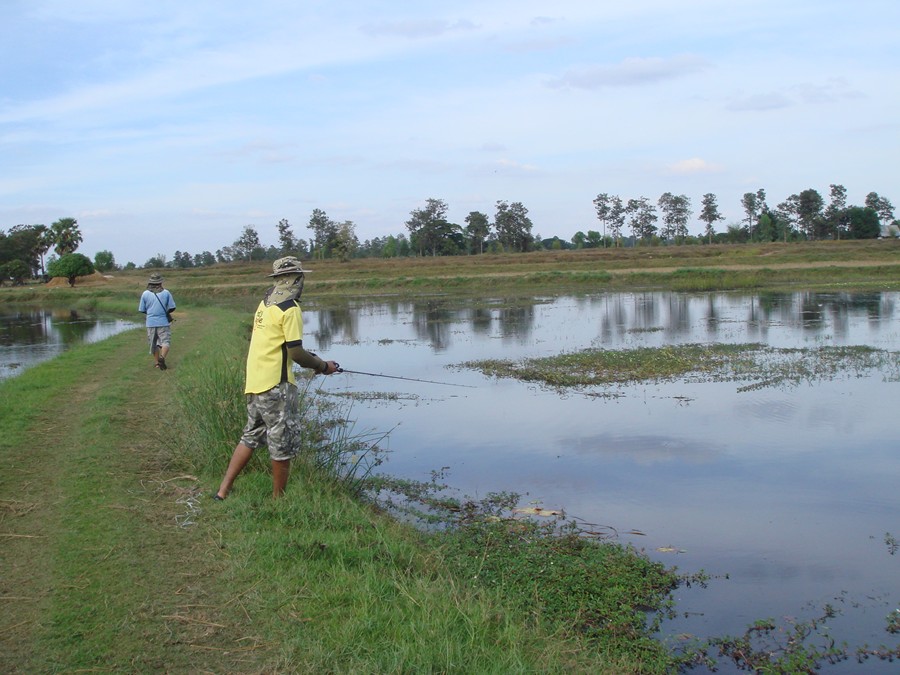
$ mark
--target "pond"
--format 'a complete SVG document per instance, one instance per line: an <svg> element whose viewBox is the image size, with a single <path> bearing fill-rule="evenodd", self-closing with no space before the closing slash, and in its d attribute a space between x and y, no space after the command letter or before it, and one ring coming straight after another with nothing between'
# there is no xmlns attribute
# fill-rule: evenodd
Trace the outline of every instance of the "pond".
<svg viewBox="0 0 900 675"><path fill-rule="evenodd" d="M695 343L759 343L780 348L866 345L892 351L900 349L899 293L692 294L648 292L469 303L440 299L351 303L339 310L304 311L307 340L321 355L353 370L448 383L435 384L344 373L322 380L324 392L348 396L356 432L390 431L384 473L428 482L435 470L462 496L481 498L494 491L523 493L523 499L609 531L683 573L707 572L710 582L676 590L678 617L665 623L661 638L674 642L677 636L741 635L755 620L771 618L784 628L822 615L828 605L837 613L819 630L851 645L897 646L897 637L887 632L887 619L900 605L900 489L900 396L896 373L858 371L765 387L682 378L677 381L558 391L510 379L495 379L458 366L464 361L549 356L588 348L625 349ZM831 673L896 672L896 665L871 658L862 666L853 659L827 668ZM730 665L720 658L721 673Z"/></svg>
<svg viewBox="0 0 900 675"><path fill-rule="evenodd" d="M69 309L48 309L24 308L15 310L5 304L0 311L0 380L17 375L29 367L53 358L72 345L95 342L132 328L139 324L110 317L104 317Z"/></svg>

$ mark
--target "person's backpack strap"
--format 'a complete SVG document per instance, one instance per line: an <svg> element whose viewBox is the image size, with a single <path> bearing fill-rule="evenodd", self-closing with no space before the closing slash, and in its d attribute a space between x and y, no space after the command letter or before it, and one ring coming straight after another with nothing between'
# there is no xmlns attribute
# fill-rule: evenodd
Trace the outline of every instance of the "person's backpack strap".
<svg viewBox="0 0 900 675"><path fill-rule="evenodd" d="M163 304L157 293L153 293L157 300L163 308L168 320L170 324L173 320L171 313L167 308L165 304Z"/></svg>

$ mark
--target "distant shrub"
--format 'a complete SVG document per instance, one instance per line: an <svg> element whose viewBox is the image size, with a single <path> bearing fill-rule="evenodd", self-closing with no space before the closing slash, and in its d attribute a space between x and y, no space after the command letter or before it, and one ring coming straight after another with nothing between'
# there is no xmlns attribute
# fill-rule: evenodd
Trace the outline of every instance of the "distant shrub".
<svg viewBox="0 0 900 675"><path fill-rule="evenodd" d="M74 286L77 277L90 275L94 273L95 269L92 262L85 255L78 253L70 253L64 255L57 259L50 262L47 269L49 276L53 278L60 277L66 278L70 286Z"/></svg>

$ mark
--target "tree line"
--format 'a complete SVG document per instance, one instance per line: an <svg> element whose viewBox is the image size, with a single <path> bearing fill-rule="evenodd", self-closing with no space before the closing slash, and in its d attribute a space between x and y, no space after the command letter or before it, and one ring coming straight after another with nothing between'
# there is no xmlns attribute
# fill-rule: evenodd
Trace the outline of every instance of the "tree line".
<svg viewBox="0 0 900 675"><path fill-rule="evenodd" d="M272 259L287 253L314 258L338 258L470 255L538 250L651 245L671 245L836 239L860 239L900 235L891 200L870 191L863 205L848 205L845 186L832 184L827 202L816 189L807 189L771 207L764 189L745 193L740 201L745 217L717 232L716 224L723 220L715 193L703 194L696 217L703 226L702 236L691 236L687 230L694 214L690 197L666 192L654 202L645 197L625 198L600 192L593 201L600 230L579 231L568 241L556 236L545 238L533 233L534 225L523 202L496 201L493 217L479 211L468 212L462 225L448 221L449 205L444 199L428 198L423 206L410 212L405 232L359 242L353 221L334 222L320 208L313 211L307 227L313 232L309 240L294 238L287 220L280 221L278 246L262 247L255 229L248 225L235 245L216 251L216 262L240 259ZM187 261L176 254L175 266L186 266Z"/></svg>
<svg viewBox="0 0 900 675"><path fill-rule="evenodd" d="M75 218L61 218L48 227L44 225L18 225L10 228L9 232L0 231L0 285L8 281L15 285L21 285L26 280L31 278L66 277L72 285L76 277L91 274L95 271L94 265L86 256L75 252L84 239ZM48 261L45 269L45 256L52 248L55 252ZM98 254L98 258L102 263L103 257ZM113 264L110 253L110 264Z"/></svg>
<svg viewBox="0 0 900 675"><path fill-rule="evenodd" d="M765 189L745 193L740 201L746 217L740 223L729 225L724 232L716 233L714 225L725 218L719 212L716 195L712 193L703 194L698 219L705 225L701 240L708 242L734 243L834 239L860 239L899 234L891 202L873 191L867 195L863 206L847 205L847 188L838 184L831 184L828 204L816 189L808 189L792 195L774 207L768 206ZM632 242L701 243L697 240L690 242L687 227L691 214L691 200L685 195L674 195L667 192L660 197L655 206L646 198L622 200L619 196L600 193L594 201L597 216L612 242L619 246L626 223L630 226Z"/></svg>
<svg viewBox="0 0 900 675"><path fill-rule="evenodd" d="M815 188L793 194L775 206L769 206L764 188L743 194L741 203L745 218L716 232L716 224L723 220L715 193L704 194L695 218L704 226L701 236L691 236L687 230L694 214L690 197L666 192L654 202L645 197L625 198L600 192L593 201L600 230L579 231L568 241L556 236L545 238L533 233L534 225L523 202L496 201L493 218L484 212L470 211L461 225L448 220L449 205L445 200L429 197L423 206L411 211L405 225L407 231L359 242L353 221L335 222L322 209L314 209L307 224L312 236L307 240L296 238L286 220L279 221L279 245L263 247L254 226L246 226L240 238L231 246L192 260L176 251L175 267L243 259L273 259L288 253L313 258L338 258L470 255L538 250L651 245L671 245L836 239L860 239L900 235L891 200L870 191L863 205L848 205L845 186L831 184L828 203ZM165 266L165 260L157 258L154 266Z"/></svg>
<svg viewBox="0 0 900 675"><path fill-rule="evenodd" d="M207 251L192 255L186 252L176 251L172 260L160 253L147 260L142 267L149 268L163 267L188 268L244 260L273 260L284 255L296 255L303 258L347 260L364 257L401 257L429 255L454 255L506 251L525 251L534 249L533 225L523 204L498 201L493 224L487 214L472 211L466 218L466 228L447 221L448 204L444 200L429 198L423 207L412 211L406 225L407 232L361 242L356 234L356 225L351 221L337 221L329 217L325 211L317 208L312 211L306 227L311 231L308 239L296 236L288 220L283 218L277 225L278 240L275 245L263 245L255 225L246 225L237 239L231 244L218 249L214 253Z"/></svg>
<svg viewBox="0 0 900 675"><path fill-rule="evenodd" d="M714 193L703 194L696 217L703 227L701 236L690 236L688 229L694 214L690 197L665 191L655 202L646 197L627 197L601 192L593 200L599 229L580 230L569 240L537 235L524 203L497 200L492 217L483 211L469 211L462 225L448 221L449 204L443 199L428 198L422 207L412 210L401 233L359 241L353 221L334 221L322 209L314 208L308 221L309 239L296 236L287 218L277 222L278 243L264 246L255 225L246 225L235 241L216 250L192 254L178 249L171 260L161 252L147 259L142 268L190 268L244 260L272 260L288 254L305 258L346 260L365 257L439 256L648 245L688 245L828 239L860 239L900 235L891 201L875 192L868 193L862 205L848 205L846 187L832 183L827 200L812 187L792 195L775 206L769 206L765 189L745 193L740 200L745 217L718 232L715 225L724 219ZM98 251L93 262L75 252L83 239L74 218L62 218L50 225L17 225L6 232L0 231L0 285L5 279L18 284L31 277L66 276L73 283L75 275L120 269L111 251ZM44 270L44 257L51 248L56 252ZM137 267L130 261L124 269Z"/></svg>

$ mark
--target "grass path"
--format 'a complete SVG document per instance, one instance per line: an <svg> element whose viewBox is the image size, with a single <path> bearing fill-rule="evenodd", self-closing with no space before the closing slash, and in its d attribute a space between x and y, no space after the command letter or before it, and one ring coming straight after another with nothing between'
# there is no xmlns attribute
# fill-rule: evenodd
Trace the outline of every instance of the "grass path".
<svg viewBox="0 0 900 675"><path fill-rule="evenodd" d="M184 317L176 324L170 371L164 373L152 368L141 329L63 355L8 383L0 391L0 603L0 673L88 670L92 672L234 671L248 645L240 643L242 627L229 621L229 612L218 609L227 591L216 584L222 565L208 539L198 540L195 530L181 526L194 507L202 507L197 480L165 465L165 437L182 345L200 343L216 329L207 314Z"/></svg>

